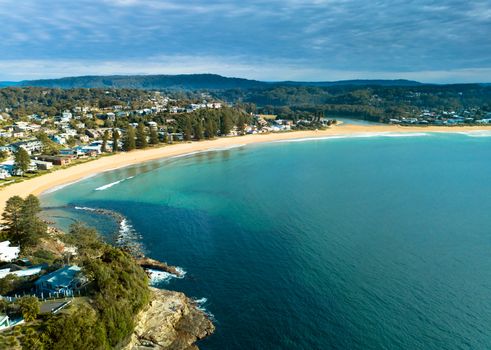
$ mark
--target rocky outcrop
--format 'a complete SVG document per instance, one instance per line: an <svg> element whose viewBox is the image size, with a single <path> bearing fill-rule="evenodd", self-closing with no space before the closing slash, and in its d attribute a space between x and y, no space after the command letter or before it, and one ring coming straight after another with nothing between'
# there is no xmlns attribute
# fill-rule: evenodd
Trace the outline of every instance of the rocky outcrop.
<svg viewBox="0 0 491 350"><path fill-rule="evenodd" d="M177 276L177 277L181 277L182 275L182 271L181 271L175 267L159 261L146 257L140 257L142 258L137 258L135 259L137 263L138 264L145 269L153 269L170 273Z"/></svg>
<svg viewBox="0 0 491 350"><path fill-rule="evenodd" d="M195 342L212 334L215 328L213 324L202 311L198 309L194 302L188 298L182 293L178 292L151 288L152 294L152 299L148 307L137 316L135 330L128 345L124 349L129 350L167 349L172 350L197 350Z"/></svg>

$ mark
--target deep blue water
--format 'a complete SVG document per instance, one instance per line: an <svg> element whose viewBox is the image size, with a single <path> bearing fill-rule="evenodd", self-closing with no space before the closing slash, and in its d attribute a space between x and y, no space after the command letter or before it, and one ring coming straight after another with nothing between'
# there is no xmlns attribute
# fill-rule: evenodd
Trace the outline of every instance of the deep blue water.
<svg viewBox="0 0 491 350"><path fill-rule="evenodd" d="M380 137L333 139L304 142L275 143L199 154L194 156L158 161L101 174L43 196L44 206L83 206L116 210L124 215L139 234L149 256L180 266L188 272L184 279L171 281L163 287L182 291L194 298L208 298L204 307L214 315L217 331L199 346L205 349L491 349L491 137L471 137L467 135L430 134L419 137ZM115 224L106 218L71 208L57 208L45 212L65 227L72 219L83 219L109 235L116 229ZM94 189L122 180L126 180L99 191Z"/></svg>

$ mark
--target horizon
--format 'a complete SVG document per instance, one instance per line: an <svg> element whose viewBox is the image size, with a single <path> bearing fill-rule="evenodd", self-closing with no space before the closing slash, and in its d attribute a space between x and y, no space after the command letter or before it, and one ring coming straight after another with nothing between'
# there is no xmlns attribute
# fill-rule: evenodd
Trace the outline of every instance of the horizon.
<svg viewBox="0 0 491 350"><path fill-rule="evenodd" d="M60 0L55 0L47 4L29 0L20 3L13 0L0 0L0 19L4 25L0 64L0 81L18 81L92 75L154 75L199 74L207 72L224 76L267 81L332 81L362 79L403 79L438 84L491 82L491 42L486 38L491 31L491 3L481 0L462 3L452 0L439 4L429 0L417 0L409 4L401 0L369 3L359 0L293 0L275 1L250 0L244 3L214 0L205 3L201 0L180 1L174 0L84 0L68 4Z"/></svg>

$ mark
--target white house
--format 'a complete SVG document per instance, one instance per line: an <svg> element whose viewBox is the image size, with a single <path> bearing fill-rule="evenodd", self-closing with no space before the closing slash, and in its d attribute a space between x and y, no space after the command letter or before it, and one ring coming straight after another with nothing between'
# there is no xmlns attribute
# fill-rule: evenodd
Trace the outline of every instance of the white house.
<svg viewBox="0 0 491 350"><path fill-rule="evenodd" d="M6 262L10 262L18 258L20 251L20 247L18 247L10 246L10 241L2 241L4 242L0 242L0 261Z"/></svg>

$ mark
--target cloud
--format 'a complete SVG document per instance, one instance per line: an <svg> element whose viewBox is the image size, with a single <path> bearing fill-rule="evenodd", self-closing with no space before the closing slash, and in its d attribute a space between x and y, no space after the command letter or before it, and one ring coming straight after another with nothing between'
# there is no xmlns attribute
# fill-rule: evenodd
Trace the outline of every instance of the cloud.
<svg viewBox="0 0 491 350"><path fill-rule="evenodd" d="M458 72L491 67L491 3L487 0L473 0L465 2L454 0L439 2L431 0L383 0L374 2L362 0L255 0L242 1L220 0L81 0L68 3L62 0L39 1L31 0L0 0L0 20L2 24L1 57L4 61L75 62L114 62L147 62L149 57L220 57L221 63L237 66L233 60L240 56L247 66L264 62L287 62L305 74L316 69L320 72L359 72L396 74L400 72ZM209 72L216 66L209 60Z"/></svg>
<svg viewBox="0 0 491 350"><path fill-rule="evenodd" d="M82 75L116 75L177 74L212 73L226 76L247 78L268 81L294 80L301 81L331 81L351 79L407 79L433 83L458 83L487 82L491 81L491 68L455 69L449 70L405 71L384 71L340 70L317 67L310 67L301 61L271 60L252 61L243 57L238 57L174 56L163 56L137 60L109 60L105 61L91 60L0 60L0 66L4 68L4 75L0 77L1 80L12 80L54 78Z"/></svg>

